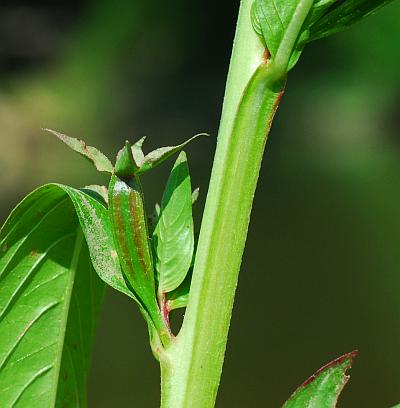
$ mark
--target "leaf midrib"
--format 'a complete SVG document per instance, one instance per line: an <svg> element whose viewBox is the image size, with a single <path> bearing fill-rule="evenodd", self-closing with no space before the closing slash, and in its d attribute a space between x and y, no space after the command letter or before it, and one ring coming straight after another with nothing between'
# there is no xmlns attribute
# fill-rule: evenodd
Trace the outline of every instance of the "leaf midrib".
<svg viewBox="0 0 400 408"><path fill-rule="evenodd" d="M51 399L52 401L51 407L54 407L57 399L58 384L60 371L63 352L65 335L66 334L68 315L71 298L71 294L73 287L76 272L79 259L84 242L83 233L79 224L78 223L74 248L71 259L71 262L69 270L69 277L65 292L68 295L64 299L64 309L62 315L60 327L59 339L63 339L58 343L60 347L57 354L56 361L54 365L55 372L53 385L51 388L53 394Z"/></svg>

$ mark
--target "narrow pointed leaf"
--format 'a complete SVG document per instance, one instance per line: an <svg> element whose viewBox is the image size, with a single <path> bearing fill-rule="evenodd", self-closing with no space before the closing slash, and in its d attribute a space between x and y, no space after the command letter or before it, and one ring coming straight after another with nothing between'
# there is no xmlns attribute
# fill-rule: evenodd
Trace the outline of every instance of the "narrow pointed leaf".
<svg viewBox="0 0 400 408"><path fill-rule="evenodd" d="M353 359L357 354L357 352L352 352L338 358L320 369L297 389L292 395L288 401L284 404L283 408L335 408L340 394L350 377L346 375L347 370L351 368Z"/></svg>
<svg viewBox="0 0 400 408"><path fill-rule="evenodd" d="M306 23L308 27L309 27L317 21L328 11L331 6L337 2L337 0L321 0L314 2L314 4L307 19Z"/></svg>
<svg viewBox="0 0 400 408"><path fill-rule="evenodd" d="M158 289L159 293L167 293L177 288L183 281L190 267L192 260L194 245L194 240L192 210L192 194L189 170L185 153L181 152L175 163L170 176L162 199L161 208L161 212L153 236L153 240L156 256L156 267L159 285Z"/></svg>
<svg viewBox="0 0 400 408"><path fill-rule="evenodd" d="M0 235L0 406L25 408L42 407L86 406L86 384L90 361L90 351L97 317L103 296L104 285L96 275L91 265L86 245L71 201L61 189L50 186L44 186L33 192L16 207L1 230Z"/></svg>
<svg viewBox="0 0 400 408"><path fill-rule="evenodd" d="M188 144L195 139L201 136L209 136L208 134L202 133L194 136L187 140L181 144L174 146L170 146L159 148L147 154L144 158L140 168L136 174L141 174L154 168L161 164L170 157L184 148Z"/></svg>
<svg viewBox="0 0 400 408"><path fill-rule="evenodd" d="M133 145L132 146L132 154L137 167L141 167L144 161L144 155L142 149L143 144L146 138L146 136L145 136L140 139Z"/></svg>
<svg viewBox="0 0 400 408"><path fill-rule="evenodd" d="M200 188L198 186L192 193L192 205L197 202L197 201L199 197L200 192Z"/></svg>
<svg viewBox="0 0 400 408"><path fill-rule="evenodd" d="M348 0L343 2L337 3L337 5L331 8L317 21L310 27L310 36L309 41L324 37L343 30L357 22L363 18L369 16L380 8L388 4L394 0Z"/></svg>
<svg viewBox="0 0 400 408"><path fill-rule="evenodd" d="M113 173L113 168L112 164L108 158L100 151L96 148L88 145L82 140L70 137L66 135L50 129L42 129L53 134L73 150L83 156L91 162L92 162L97 170L102 172Z"/></svg>

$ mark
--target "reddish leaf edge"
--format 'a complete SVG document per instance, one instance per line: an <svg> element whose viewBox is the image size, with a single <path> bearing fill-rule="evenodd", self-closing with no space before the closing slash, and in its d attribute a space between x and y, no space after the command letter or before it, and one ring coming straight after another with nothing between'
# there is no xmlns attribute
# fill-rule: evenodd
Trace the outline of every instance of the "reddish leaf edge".
<svg viewBox="0 0 400 408"><path fill-rule="evenodd" d="M290 396L287 401L289 401L294 395L314 381L320 374L327 370L339 365L348 360L348 365L345 370L346 371L352 368L353 362L355 358L359 353L357 349L353 351L345 354L339 357L323 366L319 369L300 385ZM344 385L346 384L349 377L347 379Z"/></svg>

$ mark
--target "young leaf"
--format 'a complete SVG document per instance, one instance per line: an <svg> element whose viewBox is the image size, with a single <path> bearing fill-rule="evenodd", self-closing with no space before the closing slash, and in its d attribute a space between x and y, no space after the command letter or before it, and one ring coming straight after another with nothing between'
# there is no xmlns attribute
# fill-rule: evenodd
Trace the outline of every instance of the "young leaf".
<svg viewBox="0 0 400 408"><path fill-rule="evenodd" d="M350 377L346 375L346 371L351 368L353 359L358 353L354 351L344 355L326 365L319 370L301 385L292 395L282 408L332 408L336 407L337 401L340 394Z"/></svg>
<svg viewBox="0 0 400 408"><path fill-rule="evenodd" d="M98 171L102 172L113 173L113 168L112 164L108 158L100 151L96 148L88 145L82 140L70 137L66 135L50 129L45 128L44 130L53 134L59 139L76 152L80 154L86 158L93 163L95 167Z"/></svg>
<svg viewBox="0 0 400 408"><path fill-rule="evenodd" d="M388 4L394 0L348 0L343 2L338 2L332 7L328 9L326 13L313 24L310 28L310 36L308 41L310 41L330 35L343 30L365 17L369 16L380 8Z"/></svg>
<svg viewBox="0 0 400 408"><path fill-rule="evenodd" d="M188 144L195 139L201 136L210 136L205 133L201 133L192 137L181 144L176 146L171 146L159 148L147 154L144 158L142 162L141 166L137 172L137 174L141 174L146 172L158 166L170 157L176 153L181 150Z"/></svg>
<svg viewBox="0 0 400 408"><path fill-rule="evenodd" d="M0 392L1 406L28 408L35 406L39 407L86 406L86 384L89 366L90 351L98 313L103 296L104 284L98 279L91 265L87 248L72 204L63 191L52 186L44 186L33 192L13 211L0 232Z"/></svg>
<svg viewBox="0 0 400 408"><path fill-rule="evenodd" d="M186 307L188 303L193 270L195 259L195 255L199 236L198 232L195 236L195 244L191 264L188 272L184 280L179 287L168 293L166 295L167 306L170 311L175 309L182 308Z"/></svg>
<svg viewBox="0 0 400 408"><path fill-rule="evenodd" d="M190 270L183 281L180 286L171 292L168 293L166 299L167 299L168 309L171 311L179 308L183 308L187 306L189 298L189 294L192 276L192 271Z"/></svg>
<svg viewBox="0 0 400 408"><path fill-rule="evenodd" d="M146 138L146 136L145 136L140 139L133 145L132 146L132 154L137 167L141 167L144 161L144 155L142 149L143 144Z"/></svg>
<svg viewBox="0 0 400 408"><path fill-rule="evenodd" d="M184 279L188 271L191 264L194 246L194 240L192 210L192 194L189 170L185 153L181 152L176 161L172 170L165 190L163 196L161 206L161 212L153 236L153 243L156 255L156 267L158 278L158 293L166 293L172 291L180 285Z"/></svg>
<svg viewBox="0 0 400 408"><path fill-rule="evenodd" d="M193 189L192 196L192 205L196 203L199 197L200 192L200 188L198 186L194 191Z"/></svg>

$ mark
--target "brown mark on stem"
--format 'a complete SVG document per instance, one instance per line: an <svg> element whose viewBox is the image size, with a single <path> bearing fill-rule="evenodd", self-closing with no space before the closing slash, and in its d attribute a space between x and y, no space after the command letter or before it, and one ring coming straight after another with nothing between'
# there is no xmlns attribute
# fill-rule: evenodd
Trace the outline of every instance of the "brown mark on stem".
<svg viewBox="0 0 400 408"><path fill-rule="evenodd" d="M170 323L169 315L171 310L170 307L170 303L171 302L167 301L165 292L162 292L160 296L159 297L159 304L162 316L166 326L168 329L169 333L173 338L174 336L171 330Z"/></svg>

